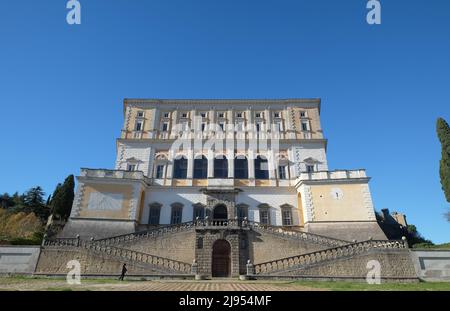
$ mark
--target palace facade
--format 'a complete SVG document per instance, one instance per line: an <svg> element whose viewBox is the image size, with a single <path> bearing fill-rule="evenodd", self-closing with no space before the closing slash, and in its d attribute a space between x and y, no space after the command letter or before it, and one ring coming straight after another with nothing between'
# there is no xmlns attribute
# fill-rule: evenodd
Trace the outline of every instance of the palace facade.
<svg viewBox="0 0 450 311"><path fill-rule="evenodd" d="M70 218L60 236L64 237L103 238L164 226L199 221L245 221L278 227L291 231L309 232L349 241L375 239L386 239L376 220L366 173L363 169L330 171L327 162L327 141L324 136L320 119L321 99L231 100L195 100L125 99L123 108L124 120L121 137L116 140L117 155L114 169L82 169Z"/></svg>

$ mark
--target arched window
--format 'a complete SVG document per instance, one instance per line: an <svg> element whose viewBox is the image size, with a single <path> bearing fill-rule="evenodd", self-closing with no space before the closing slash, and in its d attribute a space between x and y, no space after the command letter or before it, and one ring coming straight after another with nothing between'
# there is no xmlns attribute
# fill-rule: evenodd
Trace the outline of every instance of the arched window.
<svg viewBox="0 0 450 311"><path fill-rule="evenodd" d="M246 157L242 156L237 156L234 160L234 177L237 179L248 179L248 162Z"/></svg>
<svg viewBox="0 0 450 311"><path fill-rule="evenodd" d="M174 160L174 171L173 178L178 179L186 179L187 177L187 163L188 163L187 159L183 156L182 156L179 158Z"/></svg>
<svg viewBox="0 0 450 311"><path fill-rule="evenodd" d="M201 158L196 158L194 161L194 172L193 177L196 179L206 179L207 177L207 172L208 162L205 156L201 156Z"/></svg>
<svg viewBox="0 0 450 311"><path fill-rule="evenodd" d="M228 162L226 157L224 156L219 156L214 159L214 178L227 178L228 176Z"/></svg>
<svg viewBox="0 0 450 311"><path fill-rule="evenodd" d="M255 179L267 179L269 178L268 163L267 159L261 156L259 156L254 160L255 172Z"/></svg>

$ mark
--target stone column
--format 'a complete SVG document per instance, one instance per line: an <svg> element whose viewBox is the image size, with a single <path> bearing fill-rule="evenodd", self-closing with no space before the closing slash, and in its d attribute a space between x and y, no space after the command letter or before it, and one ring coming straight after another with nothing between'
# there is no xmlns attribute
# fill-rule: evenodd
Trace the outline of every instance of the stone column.
<svg viewBox="0 0 450 311"><path fill-rule="evenodd" d="M276 170L275 163L275 155L273 150L271 148L268 152L268 161L269 179L275 179L275 168Z"/></svg>
<svg viewBox="0 0 450 311"><path fill-rule="evenodd" d="M234 157L235 157L234 153L234 149L230 149L232 150L227 150L228 169L228 178L234 178Z"/></svg>
<svg viewBox="0 0 450 311"><path fill-rule="evenodd" d="M171 149L169 149L168 160L166 174L166 178L168 179L172 179L173 171L173 166L174 156L174 151Z"/></svg>
<svg viewBox="0 0 450 311"><path fill-rule="evenodd" d="M194 153L192 149L191 148L188 152L187 157L187 179L191 179L193 178L194 162Z"/></svg>
<svg viewBox="0 0 450 311"><path fill-rule="evenodd" d="M249 179L253 179L255 178L254 163L254 152L251 150L249 150L248 153L248 160L247 158L248 164L248 177Z"/></svg>
<svg viewBox="0 0 450 311"><path fill-rule="evenodd" d="M265 128L266 130L270 130L272 129L271 124L272 117L271 115L271 111L269 107L268 106L265 110L264 115L265 113L265 119L266 123L265 124Z"/></svg>
<svg viewBox="0 0 450 311"><path fill-rule="evenodd" d="M207 177L209 178L213 178L214 176L214 153L212 150L208 150L207 159L208 163L207 172Z"/></svg>
<svg viewBox="0 0 450 311"><path fill-rule="evenodd" d="M173 138L178 134L174 130L175 125L178 123L178 109L175 109L172 114L172 117L170 121L170 133L169 137L172 138Z"/></svg>

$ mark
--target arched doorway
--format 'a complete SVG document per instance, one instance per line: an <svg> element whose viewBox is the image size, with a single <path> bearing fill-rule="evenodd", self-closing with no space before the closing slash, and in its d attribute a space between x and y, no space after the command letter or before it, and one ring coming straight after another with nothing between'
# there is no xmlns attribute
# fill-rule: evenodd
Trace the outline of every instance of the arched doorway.
<svg viewBox="0 0 450 311"><path fill-rule="evenodd" d="M228 219L227 207L223 204L220 204L216 206L213 211L213 220L224 220Z"/></svg>
<svg viewBox="0 0 450 311"><path fill-rule="evenodd" d="M231 273L231 247L229 243L225 240L218 240L213 244L212 259L212 277L229 277Z"/></svg>

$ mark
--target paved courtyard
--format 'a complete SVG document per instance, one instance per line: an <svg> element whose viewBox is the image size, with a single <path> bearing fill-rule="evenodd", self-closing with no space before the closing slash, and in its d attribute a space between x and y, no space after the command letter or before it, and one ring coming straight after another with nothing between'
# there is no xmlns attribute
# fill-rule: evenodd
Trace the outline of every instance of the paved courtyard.
<svg viewBox="0 0 450 311"><path fill-rule="evenodd" d="M106 291L302 291L317 290L319 289L299 285L284 281L250 281L228 280L196 281L170 281L166 280L162 281L127 281L121 282L114 280L82 280L81 285L68 285L64 279L45 279L41 278L37 279L13 278L0 278L0 291L10 290L15 291L66 290L83 290Z"/></svg>

